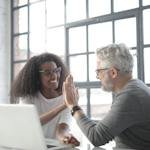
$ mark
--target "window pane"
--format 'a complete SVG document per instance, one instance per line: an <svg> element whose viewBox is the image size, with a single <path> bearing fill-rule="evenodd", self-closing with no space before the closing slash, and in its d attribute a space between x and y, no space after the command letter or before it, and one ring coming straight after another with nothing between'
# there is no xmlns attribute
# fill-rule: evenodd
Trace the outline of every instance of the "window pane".
<svg viewBox="0 0 150 150"><path fill-rule="evenodd" d="M150 0L143 0L143 6L148 5L150 5Z"/></svg>
<svg viewBox="0 0 150 150"><path fill-rule="evenodd" d="M45 22L45 2L40 2L38 3L32 4L30 7L30 45L31 55L33 55L41 53L44 51L45 51Z"/></svg>
<svg viewBox="0 0 150 150"><path fill-rule="evenodd" d="M48 0L46 1L47 17L47 26L51 26L55 25L64 24L64 0Z"/></svg>
<svg viewBox="0 0 150 150"><path fill-rule="evenodd" d="M144 69L145 79L145 83L148 83L146 84L150 83L150 71L149 67L150 65L149 61L150 53L150 48L145 48L144 51Z"/></svg>
<svg viewBox="0 0 150 150"><path fill-rule="evenodd" d="M39 31L37 34L36 32L30 33L30 55L33 55L31 56L36 55L42 53L46 51L45 48L45 43L44 38L45 40L45 34L44 33Z"/></svg>
<svg viewBox="0 0 150 150"><path fill-rule="evenodd" d="M98 81L98 79L96 77L96 71L95 73L96 67L96 55L94 54L90 54L89 57L89 80L92 81Z"/></svg>
<svg viewBox="0 0 150 150"><path fill-rule="evenodd" d="M137 69L137 50L133 49L135 50L130 50L131 55L132 54L134 62L133 72L132 75L133 73L133 78L137 78L138 74Z"/></svg>
<svg viewBox="0 0 150 150"><path fill-rule="evenodd" d="M74 80L74 81L78 82L82 81L80 82L83 82L87 80L87 60L85 55L80 55L78 56L74 56L70 57L70 69L72 76L73 74Z"/></svg>
<svg viewBox="0 0 150 150"><path fill-rule="evenodd" d="M22 36L18 36L14 38L14 60L18 60L27 59L27 50L28 46L27 41L27 35L20 35Z"/></svg>
<svg viewBox="0 0 150 150"><path fill-rule="evenodd" d="M15 7L27 4L28 2L28 0L14 0L13 2L15 3L13 4L14 6Z"/></svg>
<svg viewBox="0 0 150 150"><path fill-rule="evenodd" d="M79 105L81 106L85 113L87 113L87 93L86 89L79 89Z"/></svg>
<svg viewBox="0 0 150 150"><path fill-rule="evenodd" d="M28 19L27 15L28 17L27 7L24 7L19 9L15 11L14 12L14 33L18 33L27 32L28 30Z"/></svg>
<svg viewBox="0 0 150 150"><path fill-rule="evenodd" d="M67 16L66 14L67 18L67 22L71 22L83 19L87 18L86 17L86 0L66 0Z"/></svg>
<svg viewBox="0 0 150 150"><path fill-rule="evenodd" d="M98 48L102 46L104 46L108 44L108 43L112 43L112 22L105 22L107 23L102 23L91 25L89 25L89 51L94 51Z"/></svg>
<svg viewBox="0 0 150 150"><path fill-rule="evenodd" d="M41 0L29 0L30 2L31 3L39 1L43 1Z"/></svg>
<svg viewBox="0 0 150 150"><path fill-rule="evenodd" d="M111 12L111 5L110 0L89 0L89 16L92 17L103 15L108 14Z"/></svg>
<svg viewBox="0 0 150 150"><path fill-rule="evenodd" d="M83 27L79 27L73 28L69 30L69 52L70 54L77 53L81 53L86 51L86 28L84 25Z"/></svg>
<svg viewBox="0 0 150 150"><path fill-rule="evenodd" d="M124 43L128 46L131 47L135 47L136 45L136 19L134 18L131 18L127 19L123 19L115 21L115 42L118 43Z"/></svg>
<svg viewBox="0 0 150 150"><path fill-rule="evenodd" d="M139 7L139 0L114 0L114 11L116 12L125 10L132 9L138 7Z"/></svg>
<svg viewBox="0 0 150 150"><path fill-rule="evenodd" d="M144 44L150 44L150 24L149 19L150 13L150 9L147 9L143 11L143 21L144 35Z"/></svg>
<svg viewBox="0 0 150 150"><path fill-rule="evenodd" d="M66 55L65 54L65 47L64 43L65 43L64 27L61 27L57 28L49 29L47 33L47 50L52 53L61 55L62 56Z"/></svg>
<svg viewBox="0 0 150 150"><path fill-rule="evenodd" d="M91 115L92 119L94 119L98 120L103 118L106 113L107 113L110 108L110 106L112 102L112 94L108 92L106 92L101 89L91 89L90 104L91 102Z"/></svg>
<svg viewBox="0 0 150 150"><path fill-rule="evenodd" d="M18 74L22 68L23 68L26 63L18 63L14 64L14 70L13 75L14 73L14 80L15 78Z"/></svg>
<svg viewBox="0 0 150 150"><path fill-rule="evenodd" d="M37 31L42 30L44 33L45 29L45 2L40 2L38 3L32 4L30 7L30 31L33 32L39 32Z"/></svg>

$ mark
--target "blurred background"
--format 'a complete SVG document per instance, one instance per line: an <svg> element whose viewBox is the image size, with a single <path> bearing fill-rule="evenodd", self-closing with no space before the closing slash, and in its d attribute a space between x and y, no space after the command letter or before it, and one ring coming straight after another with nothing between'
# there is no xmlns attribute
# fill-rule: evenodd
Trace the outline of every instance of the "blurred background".
<svg viewBox="0 0 150 150"><path fill-rule="evenodd" d="M11 84L13 80L29 58L35 55L45 52L49 52L54 53L60 56L68 67L74 78L76 84L79 88L80 99L79 103L82 107L87 115L93 119L101 119L109 109L112 101L112 94L102 91L100 87L100 82L96 78L96 63L95 50L100 47L112 43L125 43L131 50L134 60L134 67L133 76L142 80L148 85L150 85L150 72L149 67L150 63L149 59L150 55L150 23L149 19L150 15L150 0L0 0L0 103L10 103L9 95Z"/></svg>

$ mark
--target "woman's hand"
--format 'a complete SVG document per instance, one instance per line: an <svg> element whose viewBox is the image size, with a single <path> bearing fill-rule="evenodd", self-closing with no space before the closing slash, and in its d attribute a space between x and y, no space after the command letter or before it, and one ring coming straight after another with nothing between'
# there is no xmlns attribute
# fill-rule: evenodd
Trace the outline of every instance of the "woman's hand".
<svg viewBox="0 0 150 150"><path fill-rule="evenodd" d="M74 146L79 146L80 144L80 142L71 134L69 134L62 139L62 143L66 144L70 144Z"/></svg>
<svg viewBox="0 0 150 150"><path fill-rule="evenodd" d="M70 75L68 75L64 83L63 84L63 93L65 101L65 102L68 108L69 107L71 109L73 108L71 107L78 105L78 101L79 97L78 90L75 86L73 81L73 77Z"/></svg>
<svg viewBox="0 0 150 150"><path fill-rule="evenodd" d="M75 146L79 146L80 144L80 143L70 132L70 130L68 124L64 123L60 123L57 127L56 131L56 135L60 142L64 144L70 144L74 147Z"/></svg>

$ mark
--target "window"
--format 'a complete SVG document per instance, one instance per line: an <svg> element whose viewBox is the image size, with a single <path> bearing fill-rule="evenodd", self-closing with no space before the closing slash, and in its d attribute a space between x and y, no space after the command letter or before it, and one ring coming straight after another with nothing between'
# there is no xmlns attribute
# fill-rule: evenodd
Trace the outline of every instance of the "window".
<svg viewBox="0 0 150 150"><path fill-rule="evenodd" d="M139 6L139 0L131 0L133 1L129 0L114 0L114 10L115 12L127 10L135 8Z"/></svg>
<svg viewBox="0 0 150 150"><path fill-rule="evenodd" d="M149 5L150 5L150 0L143 0L143 4L144 6Z"/></svg>
<svg viewBox="0 0 150 150"><path fill-rule="evenodd" d="M150 48L150 37L149 39L150 31L149 26L150 24L148 20L150 13L150 8L146 9L144 9L143 12L143 31L144 29L143 33L144 49L143 51L144 55L144 74L145 72L144 76L145 82L148 84L150 84L150 77L149 66L148 68L149 64L149 60ZM146 1L144 1L144 5L146 3ZM150 4L150 2L147 1L148 4Z"/></svg>
<svg viewBox="0 0 150 150"><path fill-rule="evenodd" d="M48 29L46 35L47 33L47 43L46 47L47 51L52 52L50 53L58 54L62 57L64 57L65 53L65 32L64 27L58 27L56 28Z"/></svg>
<svg viewBox="0 0 150 150"><path fill-rule="evenodd" d="M86 0L66 0L66 11L67 13L66 12L67 19L66 17L67 22L73 22L81 20L86 18Z"/></svg>
<svg viewBox="0 0 150 150"><path fill-rule="evenodd" d="M29 21L29 25L30 33L29 32L30 43L29 48L30 46L30 57L39 53L41 53L45 51L45 29L46 31L45 26L45 1L40 1L42 2L35 3L30 5Z"/></svg>
<svg viewBox="0 0 150 150"><path fill-rule="evenodd" d="M22 34L24 35L16 36L14 39L14 60L28 59L27 58L27 49L28 49L27 44L28 36L26 34Z"/></svg>
<svg viewBox="0 0 150 150"><path fill-rule="evenodd" d="M91 89L90 94L91 92L90 96L91 104L90 102L91 106L90 104L91 108L91 115L93 119L97 120L101 120L109 110L110 108L110 106L112 102L112 97L111 93L105 92L101 89L93 89L95 88Z"/></svg>
<svg viewBox="0 0 150 150"><path fill-rule="evenodd" d="M85 26L81 27L83 26L80 27L72 28L69 30L69 52L70 54L77 53L81 53L86 52L86 28Z"/></svg>
<svg viewBox="0 0 150 150"><path fill-rule="evenodd" d="M150 9L147 9L143 11L143 17L144 31L144 44L150 44L150 37L149 39L150 31L150 27L149 29L150 23L148 19L150 15Z"/></svg>
<svg viewBox="0 0 150 150"><path fill-rule="evenodd" d="M150 31L149 27L150 5L150 1L148 0L94 0L13 0L12 13L13 11L12 22L13 27L12 34L12 61L13 65L12 72L13 75L12 80L17 75L19 71L30 57L46 51L58 54L63 58L72 73L76 84L79 88L80 98L79 102L89 116L94 119L99 119L105 115L96 110L108 111L112 100L112 95L104 92L100 89L100 82L96 79L95 68L96 70L95 50L100 47L110 43L126 43L131 49L131 53L134 59L133 77L142 79L150 86L150 75L148 66L148 57L150 54L150 37L149 39Z"/></svg>
<svg viewBox="0 0 150 150"><path fill-rule="evenodd" d="M111 13L111 0L89 0L89 17L94 17L103 15Z"/></svg>
<svg viewBox="0 0 150 150"><path fill-rule="evenodd" d="M118 43L124 43L130 47L136 47L136 43L137 41L136 36L137 38L136 31L136 18L127 18L129 19L124 19L116 20L115 23L115 42Z"/></svg>
<svg viewBox="0 0 150 150"><path fill-rule="evenodd" d="M96 49L104 45L108 45L106 44L111 43L113 42L112 31L112 22L103 22L105 23L101 23L89 25L89 31L88 36L89 34L88 41L89 47L89 51L91 51L95 52Z"/></svg>
<svg viewBox="0 0 150 150"><path fill-rule="evenodd" d="M150 84L150 77L149 64L150 48L149 46L149 48L145 48L144 51L144 66L145 78L145 82L149 84Z"/></svg>
<svg viewBox="0 0 150 150"><path fill-rule="evenodd" d="M70 71L74 78L74 81L77 82L86 82L87 80L87 62L86 55L79 55L75 56L71 56L69 60L71 61L69 61L70 63Z"/></svg>

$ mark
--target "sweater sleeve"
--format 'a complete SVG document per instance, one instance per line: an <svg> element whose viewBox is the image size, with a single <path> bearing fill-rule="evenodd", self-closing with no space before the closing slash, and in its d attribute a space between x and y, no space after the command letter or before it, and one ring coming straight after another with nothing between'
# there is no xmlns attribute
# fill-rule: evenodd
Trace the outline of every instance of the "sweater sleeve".
<svg viewBox="0 0 150 150"><path fill-rule="evenodd" d="M82 131L87 137L91 143L95 146L99 146L103 145L107 143L111 140L113 139L113 135L110 133L108 128L101 122L97 123L91 120L85 116L83 116L77 120L77 123Z"/></svg>
<svg viewBox="0 0 150 150"><path fill-rule="evenodd" d="M112 136L117 136L126 129L136 124L141 123L145 119L143 116L143 112L139 99L136 95L129 93L121 93L121 94L117 96L117 97L112 105L111 109L109 112L102 121L109 129L109 131L114 135Z"/></svg>
<svg viewBox="0 0 150 150"><path fill-rule="evenodd" d="M110 141L116 136L118 135L126 129L131 126L137 123L142 120L142 117L140 104L138 100L134 97L131 95L123 95L125 94L121 95L116 99L112 105L111 109L103 119L97 123L89 119L85 116L83 116L76 121L83 132L88 138L94 146L100 146L105 144Z"/></svg>

